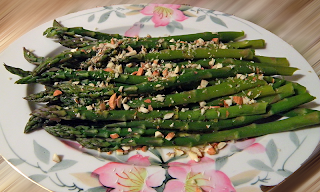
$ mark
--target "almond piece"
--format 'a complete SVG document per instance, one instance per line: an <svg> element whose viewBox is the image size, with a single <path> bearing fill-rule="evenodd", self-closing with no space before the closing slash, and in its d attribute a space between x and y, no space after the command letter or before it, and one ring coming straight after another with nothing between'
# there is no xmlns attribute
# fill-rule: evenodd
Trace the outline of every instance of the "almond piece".
<svg viewBox="0 0 320 192"><path fill-rule="evenodd" d="M109 72L113 72L113 69L109 68L105 68L104 71Z"/></svg>
<svg viewBox="0 0 320 192"><path fill-rule="evenodd" d="M61 160L59 156L57 154L53 154L53 156L52 160L57 163L61 162Z"/></svg>
<svg viewBox="0 0 320 192"><path fill-rule="evenodd" d="M116 133L112 134L110 134L110 137L113 139L119 138L119 135Z"/></svg>
<svg viewBox="0 0 320 192"><path fill-rule="evenodd" d="M106 110L106 106L104 102L102 102L101 104L100 102L99 108L101 111Z"/></svg>
<svg viewBox="0 0 320 192"><path fill-rule="evenodd" d="M139 76L143 75L144 71L144 70L141 66L138 70L136 75Z"/></svg>
<svg viewBox="0 0 320 192"><path fill-rule="evenodd" d="M209 147L206 149L206 153L210 155L214 155L218 153L217 152L215 148L213 147Z"/></svg>
<svg viewBox="0 0 320 192"><path fill-rule="evenodd" d="M169 141L173 139L175 135L175 133L173 132L169 132L171 133L168 133L166 137L164 138Z"/></svg>
<svg viewBox="0 0 320 192"><path fill-rule="evenodd" d="M242 105L243 103L243 98L240 96L233 96L232 98L234 102L238 104L238 105Z"/></svg>
<svg viewBox="0 0 320 192"><path fill-rule="evenodd" d="M53 94L53 96L57 96L62 94L63 93L59 90L55 90Z"/></svg>
<svg viewBox="0 0 320 192"><path fill-rule="evenodd" d="M117 102L116 103L117 96L115 92L110 98L109 101L109 106L112 110L116 108Z"/></svg>
<svg viewBox="0 0 320 192"><path fill-rule="evenodd" d="M119 108L121 108L122 101L122 97L123 96L119 95L116 100L116 106Z"/></svg>

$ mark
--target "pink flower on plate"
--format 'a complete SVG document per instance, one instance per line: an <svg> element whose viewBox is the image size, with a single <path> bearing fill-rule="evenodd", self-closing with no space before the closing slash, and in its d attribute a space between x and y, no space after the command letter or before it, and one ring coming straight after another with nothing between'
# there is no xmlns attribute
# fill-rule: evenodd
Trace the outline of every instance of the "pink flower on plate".
<svg viewBox="0 0 320 192"><path fill-rule="evenodd" d="M165 4L150 4L140 11L140 12L145 15L152 15L152 20L155 25L155 27L164 26L168 25L172 19L173 20L180 22L186 20L188 17L184 15L182 11L178 10L178 7L179 9L181 5Z"/></svg>
<svg viewBox="0 0 320 192"><path fill-rule="evenodd" d="M157 191L151 187L156 187L160 186L163 182L165 178L165 170L159 167L159 170L152 174L149 174L146 168L150 165L149 157L144 157L138 154L133 156L129 158L125 164L121 163L113 162L108 163L105 165L93 171L93 175L94 174L98 175L100 183L108 187L115 188L111 191L115 191L146 192L153 192Z"/></svg>
<svg viewBox="0 0 320 192"><path fill-rule="evenodd" d="M253 139L249 139L242 141L238 141L233 144L232 145L239 150L247 151L249 153L253 154L260 153L264 153L266 149L265 148L264 146L259 143L255 143L256 141L256 139L252 138Z"/></svg>
<svg viewBox="0 0 320 192"><path fill-rule="evenodd" d="M230 180L226 174L220 171L214 169L215 164L214 160L207 157L203 157L200 162L196 162L192 160L187 163L183 163L175 162L169 163L168 173L175 179L169 180L166 185L164 191L165 192L177 191L186 192L208 191L213 192L236 192Z"/></svg>

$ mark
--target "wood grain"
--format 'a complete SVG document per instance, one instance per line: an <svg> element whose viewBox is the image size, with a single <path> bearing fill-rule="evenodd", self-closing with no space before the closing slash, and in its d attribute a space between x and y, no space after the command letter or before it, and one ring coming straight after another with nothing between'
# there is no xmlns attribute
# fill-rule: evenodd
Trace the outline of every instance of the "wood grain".
<svg viewBox="0 0 320 192"><path fill-rule="evenodd" d="M318 0L213 0L166 0L162 1L138 0L125 1L97 0L14 0L0 0L0 53L9 45L28 31L41 24L66 14L95 7L115 4L150 3L160 3L185 4L217 10L245 19L263 27L277 35L294 47L309 63L320 78L320 1ZM22 176L8 165L1 157L0 160L0 191L7 192L25 191L42 192L46 191ZM318 191L320 187L319 174L309 167L309 171L301 172L301 179L295 182L295 188L285 188L285 191L302 191L311 192ZM319 161L314 161L311 167L315 167L320 171L320 165ZM283 191L284 187L282 190L273 190L276 191Z"/></svg>

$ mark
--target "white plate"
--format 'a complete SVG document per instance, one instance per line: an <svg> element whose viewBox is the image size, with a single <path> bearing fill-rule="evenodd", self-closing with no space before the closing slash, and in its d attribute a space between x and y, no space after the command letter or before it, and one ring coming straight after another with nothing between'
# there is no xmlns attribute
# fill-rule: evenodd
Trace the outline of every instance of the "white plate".
<svg viewBox="0 0 320 192"><path fill-rule="evenodd" d="M30 86L13 84L18 78L0 67L0 82L2 90L0 97L0 152L8 161L25 175L44 187L54 191L107 191L100 183L120 191L129 191L125 186L131 186L132 192L143 188L147 191L164 191L173 191L172 186L176 191L186 186L195 189L195 181L200 187L209 186L216 186L216 190L223 188L240 191L260 191L260 185L276 185L292 173L312 154L318 143L320 134L318 128L307 129L288 133L273 134L239 143L231 143L218 155L209 158L205 158L199 163L189 162L188 158L177 160L168 164L156 165L155 163L160 161L159 157L149 152L133 152L125 156L120 156L101 154L97 157L74 149L42 130L29 134L24 134L23 130L29 116L31 106L23 98L30 90ZM56 19L66 26L70 27L79 26L93 30L98 30L110 33L115 33L145 36L149 34L153 36L181 34L208 31L245 31L248 39L264 38L267 43L267 48L256 52L260 55L282 57L287 57L292 66L301 68L290 80L296 81L307 87L311 94L315 96L320 95L318 78L311 67L300 54L289 45L275 35L256 25L236 17L216 11L200 8L175 5L161 5L157 7L151 5L117 5L109 7L103 7L82 11ZM10 45L0 56L0 61L12 66L19 67L28 70L32 70L33 66L23 59L22 47L35 50L35 54L43 56L53 55L62 48L58 44L42 36L43 31L52 25L51 21L32 30ZM55 153L63 157L62 162L57 164L50 159ZM307 106L319 110L319 98ZM94 177L90 174L100 167L100 178ZM161 20L161 16L169 16L173 16L167 21ZM173 179L165 179L166 170ZM164 153L163 160L167 162L168 158ZM173 166L180 163L180 168ZM92 154L96 153L88 151Z"/></svg>

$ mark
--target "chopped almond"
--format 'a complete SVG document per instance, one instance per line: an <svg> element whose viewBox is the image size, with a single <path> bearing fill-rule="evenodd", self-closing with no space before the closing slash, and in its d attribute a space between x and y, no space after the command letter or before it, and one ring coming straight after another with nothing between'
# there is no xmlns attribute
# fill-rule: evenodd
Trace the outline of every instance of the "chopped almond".
<svg viewBox="0 0 320 192"><path fill-rule="evenodd" d="M57 96L62 94L63 93L59 90L55 90L53 94L53 96Z"/></svg>
<svg viewBox="0 0 320 192"><path fill-rule="evenodd" d="M158 138L164 137L164 136L160 131L156 131L155 133L155 137Z"/></svg>
<svg viewBox="0 0 320 192"><path fill-rule="evenodd" d="M162 76L165 77L168 75L168 69L166 69L162 72Z"/></svg>
<svg viewBox="0 0 320 192"><path fill-rule="evenodd" d="M119 108L121 108L122 101L122 97L123 96L119 95L116 100L116 106Z"/></svg>
<svg viewBox="0 0 320 192"><path fill-rule="evenodd" d="M146 146L142 146L141 149L144 153L145 152L148 150L148 147Z"/></svg>
<svg viewBox="0 0 320 192"><path fill-rule="evenodd" d="M110 98L109 101L109 106L111 109L115 109L117 105L116 99L117 97L115 92Z"/></svg>
<svg viewBox="0 0 320 192"><path fill-rule="evenodd" d="M144 100L145 103L151 103L151 100L149 99Z"/></svg>
<svg viewBox="0 0 320 192"><path fill-rule="evenodd" d="M52 160L57 163L61 162L61 161L60 157L56 154L54 154Z"/></svg>
<svg viewBox="0 0 320 192"><path fill-rule="evenodd" d="M232 99L233 97L233 101L239 105L242 105L243 103L243 98L240 96L233 96Z"/></svg>
<svg viewBox="0 0 320 192"><path fill-rule="evenodd" d="M150 105L149 104L147 109L150 111L153 111L153 107Z"/></svg>
<svg viewBox="0 0 320 192"><path fill-rule="evenodd" d="M154 76L159 76L159 71L155 71L151 74Z"/></svg>
<svg viewBox="0 0 320 192"><path fill-rule="evenodd" d="M213 38L212 41L216 43L219 43L219 38Z"/></svg>
<svg viewBox="0 0 320 192"><path fill-rule="evenodd" d="M119 138L119 135L116 133L112 134L110 134L110 137L113 139Z"/></svg>
<svg viewBox="0 0 320 192"><path fill-rule="evenodd" d="M109 151L108 150L107 155L111 155L113 152L114 151Z"/></svg>
<svg viewBox="0 0 320 192"><path fill-rule="evenodd" d="M105 68L104 71L109 72L113 72L113 69L109 68Z"/></svg>
<svg viewBox="0 0 320 192"><path fill-rule="evenodd" d="M213 147L208 147L206 151L206 153L210 155L214 155L218 153L217 152L215 148Z"/></svg>
<svg viewBox="0 0 320 192"><path fill-rule="evenodd" d="M144 70L141 66L138 70L136 75L139 76L143 75L144 71Z"/></svg>
<svg viewBox="0 0 320 192"><path fill-rule="evenodd" d="M106 106L104 102L102 102L101 104L100 102L99 109L103 111L104 110L106 110Z"/></svg>
<svg viewBox="0 0 320 192"><path fill-rule="evenodd" d="M175 133L173 132L169 132L171 133L168 133L166 137L164 138L169 141L173 139L175 135Z"/></svg>
<svg viewBox="0 0 320 192"><path fill-rule="evenodd" d="M228 110L226 112L226 118L228 118L230 114Z"/></svg>

